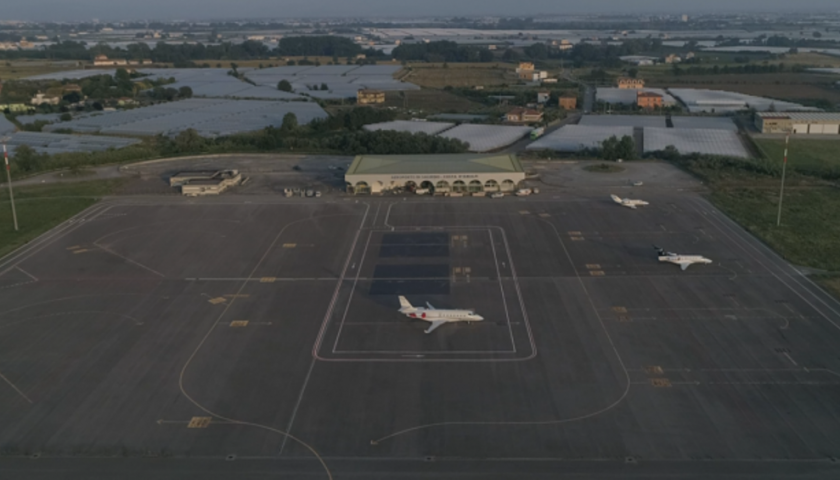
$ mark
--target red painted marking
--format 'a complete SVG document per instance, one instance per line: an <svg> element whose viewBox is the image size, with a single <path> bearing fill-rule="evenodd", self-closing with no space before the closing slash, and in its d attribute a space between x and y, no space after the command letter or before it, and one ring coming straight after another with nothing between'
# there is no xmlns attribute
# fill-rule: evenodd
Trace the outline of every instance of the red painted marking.
<svg viewBox="0 0 840 480"><path fill-rule="evenodd" d="M426 318L426 314L424 313L422 313L422 318Z"/></svg>
<svg viewBox="0 0 840 480"><path fill-rule="evenodd" d="M416 314L412 313L408 315L411 316L409 317L416 318Z"/></svg>

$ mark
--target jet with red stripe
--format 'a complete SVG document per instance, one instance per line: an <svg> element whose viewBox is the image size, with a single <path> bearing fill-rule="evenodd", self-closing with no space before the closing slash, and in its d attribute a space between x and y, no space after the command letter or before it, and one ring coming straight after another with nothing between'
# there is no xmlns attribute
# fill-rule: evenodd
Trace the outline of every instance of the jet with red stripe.
<svg viewBox="0 0 840 480"><path fill-rule="evenodd" d="M399 296L400 307L399 312L410 318L423 320L431 323L431 326L424 333L430 333L439 327L446 323L484 321L483 317L476 314L473 310L459 309L436 309L428 302L426 303L427 307L413 307L404 296Z"/></svg>

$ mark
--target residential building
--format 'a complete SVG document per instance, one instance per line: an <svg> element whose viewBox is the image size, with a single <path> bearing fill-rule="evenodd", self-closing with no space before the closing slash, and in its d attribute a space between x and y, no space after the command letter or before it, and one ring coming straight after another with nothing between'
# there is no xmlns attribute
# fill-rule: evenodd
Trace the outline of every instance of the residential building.
<svg viewBox="0 0 840 480"><path fill-rule="evenodd" d="M551 95L551 92L545 91L541 91L537 93L537 103L539 104L543 104L547 103Z"/></svg>
<svg viewBox="0 0 840 480"><path fill-rule="evenodd" d="M640 89L644 88L645 83L643 79L634 78L626 77L619 77L617 81L617 87L620 89Z"/></svg>
<svg viewBox="0 0 840 480"><path fill-rule="evenodd" d="M663 96L659 94L651 92L639 91L637 94L637 106L641 108L647 109L651 109L660 108L663 106Z"/></svg>
<svg viewBox="0 0 840 480"><path fill-rule="evenodd" d="M688 60L692 59L695 57L695 53L693 52L689 52L685 55L685 59Z"/></svg>
<svg viewBox="0 0 840 480"><path fill-rule="evenodd" d="M104 55L97 55L94 60L94 66L111 66L128 65L128 61L124 59L110 59Z"/></svg>
<svg viewBox="0 0 840 480"><path fill-rule="evenodd" d="M61 101L61 97L54 95L49 95L42 93L37 93L31 100L31 105L40 105L45 103L51 105L56 105Z"/></svg>
<svg viewBox="0 0 840 480"><path fill-rule="evenodd" d="M541 121L543 117L543 113L536 110L519 107L509 111L506 115L506 121L513 123L532 123Z"/></svg>
<svg viewBox="0 0 840 480"><path fill-rule="evenodd" d="M665 57L664 58L664 63L669 64L678 63L682 61L682 60L678 55L672 54L670 54Z"/></svg>
<svg viewBox="0 0 840 480"><path fill-rule="evenodd" d="M534 63L530 62L521 62L520 61L519 66L516 70L516 73L528 72L532 72L536 69Z"/></svg>
<svg viewBox="0 0 840 480"><path fill-rule="evenodd" d="M559 98L559 107L566 110L575 110L577 103L577 97L570 95L564 95Z"/></svg>
<svg viewBox="0 0 840 480"><path fill-rule="evenodd" d="M357 91L357 104L361 105L374 104L381 104L385 102L385 92L380 90L362 89Z"/></svg>
<svg viewBox="0 0 840 480"><path fill-rule="evenodd" d="M520 80L531 81L539 81L548 78L548 71L523 70L518 72L518 76Z"/></svg>

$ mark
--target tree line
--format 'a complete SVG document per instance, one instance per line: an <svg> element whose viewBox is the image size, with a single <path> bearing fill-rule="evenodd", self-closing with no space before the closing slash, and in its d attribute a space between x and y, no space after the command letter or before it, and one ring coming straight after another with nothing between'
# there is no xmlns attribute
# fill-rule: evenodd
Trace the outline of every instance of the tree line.
<svg viewBox="0 0 840 480"><path fill-rule="evenodd" d="M437 42L406 44L400 45L393 50L392 55L395 60L406 61L451 62L480 62L484 63L494 61L494 56L492 52L486 48L460 45L451 41L435 41Z"/></svg>
<svg viewBox="0 0 840 480"><path fill-rule="evenodd" d="M375 49L364 49L348 38L325 35L324 36L288 37L282 38L274 49L259 41L249 40L240 43L224 42L216 44L192 43L173 44L159 41L154 48L143 42L129 44L125 48L115 47L102 43L88 47L86 43L68 40L49 45L38 51L20 51L14 50L0 51L0 58L8 59L25 58L40 58L62 60L90 60L99 55L104 55L111 59L141 60L149 59L156 63L182 63L211 60L237 60L266 59L273 56L308 56L353 57L362 53L371 58L384 55Z"/></svg>
<svg viewBox="0 0 840 480"><path fill-rule="evenodd" d="M356 107L346 112L302 126L293 113L286 114L280 126L269 126L259 131L212 138L201 137L194 129L185 130L172 137L161 135L145 139L142 143L117 150L94 152L77 152L49 155L40 153L27 146L18 146L11 159L12 173L16 175L27 175L39 172L63 169L73 169L104 164L132 162L156 158L186 155L249 152L292 151L297 152L318 152L340 154L426 154L463 153L468 151L469 145L458 140L418 133L387 131L368 132L361 128L366 124L392 120L394 116L393 112L362 107Z"/></svg>

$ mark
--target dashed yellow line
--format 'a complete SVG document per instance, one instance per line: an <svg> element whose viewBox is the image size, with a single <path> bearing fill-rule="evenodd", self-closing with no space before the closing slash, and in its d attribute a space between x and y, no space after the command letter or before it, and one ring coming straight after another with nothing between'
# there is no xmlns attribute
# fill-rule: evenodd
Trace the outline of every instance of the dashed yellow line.
<svg viewBox="0 0 840 480"><path fill-rule="evenodd" d="M650 380L650 382L653 387L662 388L668 388L672 386L672 385L669 379L665 378L654 378Z"/></svg>
<svg viewBox="0 0 840 480"><path fill-rule="evenodd" d="M249 321L247 320L236 320L231 322L230 323L230 327L234 328L238 328L245 327L248 325Z"/></svg>
<svg viewBox="0 0 840 480"><path fill-rule="evenodd" d="M262 277L260 280L261 283L272 283L276 281L276 277Z"/></svg>
<svg viewBox="0 0 840 480"><path fill-rule="evenodd" d="M200 428L207 428L210 424L212 420L212 417L192 417L192 418L186 427L191 429Z"/></svg>
<svg viewBox="0 0 840 480"><path fill-rule="evenodd" d="M208 302L214 305L217 305L225 302L227 300L223 297L215 297L217 298L212 298L208 300Z"/></svg>

